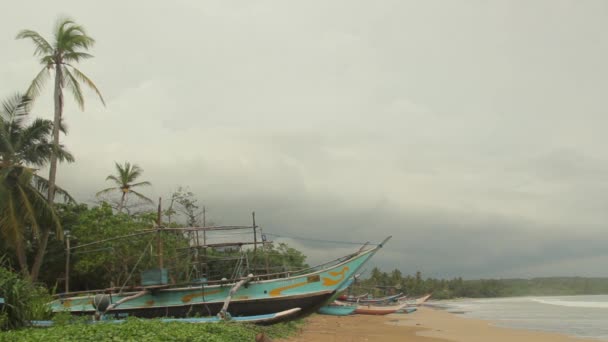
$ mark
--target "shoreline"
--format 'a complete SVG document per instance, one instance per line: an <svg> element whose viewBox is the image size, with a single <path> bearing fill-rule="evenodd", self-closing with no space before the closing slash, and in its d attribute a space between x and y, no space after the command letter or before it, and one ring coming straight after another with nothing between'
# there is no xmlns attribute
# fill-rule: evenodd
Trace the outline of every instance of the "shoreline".
<svg viewBox="0 0 608 342"><path fill-rule="evenodd" d="M289 342L320 341L346 342L356 341L389 341L436 342L442 341L465 342L485 342L489 341L498 342L523 341L548 342L578 342L601 341L593 338L580 338L554 333L541 331L507 328L495 325L496 322L464 317L437 308L427 307L419 307L417 311L411 314L392 314L384 316L355 315L342 317L334 316L327 316L315 314L306 319L306 323L297 335L280 341Z"/></svg>

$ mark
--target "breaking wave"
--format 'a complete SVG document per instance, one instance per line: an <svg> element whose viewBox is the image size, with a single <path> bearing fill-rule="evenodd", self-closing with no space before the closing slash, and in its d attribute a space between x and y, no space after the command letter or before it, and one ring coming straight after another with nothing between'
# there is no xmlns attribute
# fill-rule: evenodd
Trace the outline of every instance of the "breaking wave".
<svg viewBox="0 0 608 342"><path fill-rule="evenodd" d="M589 308L604 308L608 309L608 302L579 301L572 301L556 299L547 299L533 298L532 301L542 304L558 306L566 307Z"/></svg>

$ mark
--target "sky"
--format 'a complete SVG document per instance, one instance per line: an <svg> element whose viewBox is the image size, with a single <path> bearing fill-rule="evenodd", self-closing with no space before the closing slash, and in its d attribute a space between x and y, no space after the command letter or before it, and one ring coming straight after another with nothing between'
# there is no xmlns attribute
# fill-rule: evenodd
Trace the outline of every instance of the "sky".
<svg viewBox="0 0 608 342"><path fill-rule="evenodd" d="M58 182L80 201L93 204L96 192L112 184L104 182L116 162L130 161L144 168L143 179L154 184L143 192L151 198L166 197L179 186L187 186L207 208L209 220L222 224L249 224L252 210L264 231L284 236L279 238L309 255L309 263L321 262L355 251L359 246L315 241L376 242L393 237L367 266L437 277L608 276L608 134L608 105L604 97L608 90L608 2L587 0L477 1L395 0L249 1L82 1L53 1L0 2L0 98L25 90L40 68L30 42L14 40L19 29L34 29L49 39L57 17L68 15L84 26L97 41L91 52L96 57L78 66L96 83L106 99L106 108L88 91L84 113L68 98L64 115L70 130L62 140L78 161L59 166ZM34 106L35 115L52 118L51 83Z"/></svg>

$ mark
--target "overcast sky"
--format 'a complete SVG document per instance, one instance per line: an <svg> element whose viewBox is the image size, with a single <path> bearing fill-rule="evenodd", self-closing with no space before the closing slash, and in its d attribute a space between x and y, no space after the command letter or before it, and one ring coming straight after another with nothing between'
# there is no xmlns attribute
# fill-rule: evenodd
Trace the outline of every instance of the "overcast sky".
<svg viewBox="0 0 608 342"><path fill-rule="evenodd" d="M59 182L81 201L91 202L95 192L110 185L103 181L113 170L113 161L138 163L153 186L144 191L151 197L165 196L178 186L188 186L208 208L210 219L223 224L249 224L252 210L266 232L324 240L379 241L390 234L394 237L369 265L441 277L517 277L556 275L608 276L608 114L608 1L387 1L199 1L81 1L55 0L0 3L0 97L25 89L39 69L30 42L13 40L19 29L34 29L49 38L57 17L67 14L85 26L97 42L91 59L79 67L96 82L108 102L105 108L88 92L86 111L81 113L69 97L64 114L71 132L63 140L77 158L77 163L59 166ZM313 264L355 250L357 246L286 240L309 255ZM51 83L34 108L38 116L52 117Z"/></svg>

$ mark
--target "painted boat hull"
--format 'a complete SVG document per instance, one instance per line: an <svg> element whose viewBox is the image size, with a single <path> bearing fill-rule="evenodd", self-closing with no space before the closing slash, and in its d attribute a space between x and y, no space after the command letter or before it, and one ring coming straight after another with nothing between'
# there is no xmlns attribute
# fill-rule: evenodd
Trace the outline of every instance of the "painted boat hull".
<svg viewBox="0 0 608 342"><path fill-rule="evenodd" d="M295 307L300 308L299 314L307 314L316 311L325 301L329 299L333 292L322 292L317 293L276 298L249 300L235 300L231 301L228 310L233 317L262 315L289 310ZM121 308L120 306L106 315L117 317L131 316L143 318L172 317L180 318L196 316L213 316L219 313L223 305L223 301L211 302L184 305L142 308ZM82 315L91 314L88 312L74 312Z"/></svg>
<svg viewBox="0 0 608 342"><path fill-rule="evenodd" d="M330 302L334 296L379 249L381 245L376 248L356 253L336 264L301 275L269 280L254 280L239 289L230 302L228 312L234 317L270 314L300 307L299 316L314 312L326 303ZM170 317L215 316L221 309L234 283L222 285L198 286L150 289L142 295L124 302L124 298L133 297L137 292L110 295L109 301L113 304L122 300L121 304L105 314L116 317L131 316L150 318L161 317ZM92 306L94 294L78 297L60 298L50 304L53 312L69 312L76 315L94 315L96 309Z"/></svg>
<svg viewBox="0 0 608 342"><path fill-rule="evenodd" d="M322 306L318 311L319 314L337 316L345 316L353 314L357 308L356 306L349 306L329 305L325 305L327 306Z"/></svg>
<svg viewBox="0 0 608 342"><path fill-rule="evenodd" d="M355 312L356 314L375 315L385 315L395 313L407 307L407 304L403 304L395 305L357 305ZM348 305L348 303L341 302L335 301L339 305Z"/></svg>

